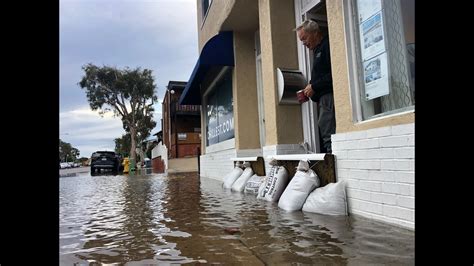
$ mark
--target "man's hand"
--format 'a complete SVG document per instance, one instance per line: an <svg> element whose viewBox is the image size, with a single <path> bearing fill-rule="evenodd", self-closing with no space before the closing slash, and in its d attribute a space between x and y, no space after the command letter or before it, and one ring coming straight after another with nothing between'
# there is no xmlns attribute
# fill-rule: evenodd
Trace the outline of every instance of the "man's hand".
<svg viewBox="0 0 474 266"><path fill-rule="evenodd" d="M304 93L307 97L311 98L313 96L314 92L312 88L311 84L309 84L305 87L304 92Z"/></svg>

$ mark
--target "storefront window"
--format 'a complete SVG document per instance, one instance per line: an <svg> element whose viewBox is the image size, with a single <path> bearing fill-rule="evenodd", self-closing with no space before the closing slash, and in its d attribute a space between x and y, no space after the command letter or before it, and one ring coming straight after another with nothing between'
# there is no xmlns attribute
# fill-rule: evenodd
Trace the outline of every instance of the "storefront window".
<svg viewBox="0 0 474 266"><path fill-rule="evenodd" d="M360 121L414 109L415 102L415 59L414 0L395 0L391 1L373 0L359 0L353 1L347 0L349 16L353 19L349 22L352 50L351 56L354 69L352 77L353 81L352 92L354 106L360 106L355 120Z"/></svg>
<svg viewBox="0 0 474 266"><path fill-rule="evenodd" d="M227 71L221 79L217 82L215 86L206 98L206 130L207 134L206 139L206 146L208 146L230 139L234 138L234 124L233 109L232 86L232 71Z"/></svg>

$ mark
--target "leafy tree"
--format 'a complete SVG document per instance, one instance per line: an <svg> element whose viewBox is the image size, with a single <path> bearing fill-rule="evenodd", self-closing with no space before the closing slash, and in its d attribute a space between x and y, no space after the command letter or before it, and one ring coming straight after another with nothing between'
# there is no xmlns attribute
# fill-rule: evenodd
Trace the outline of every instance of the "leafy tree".
<svg viewBox="0 0 474 266"><path fill-rule="evenodd" d="M123 134L121 138L116 138L114 139L115 143L115 152L116 152L124 156L125 157L129 156L130 149L131 145L131 138L129 133L125 133L127 134Z"/></svg>
<svg viewBox="0 0 474 266"><path fill-rule="evenodd" d="M59 141L59 158L61 162L71 162L75 161L80 154L80 152L77 148L71 147L73 146L69 143L63 142L60 138Z"/></svg>
<svg viewBox="0 0 474 266"><path fill-rule="evenodd" d="M114 67L105 66L99 67L90 63L82 67L85 73L79 84L81 88L86 90L87 97L92 110L98 110L101 115L112 110L115 116L120 116L124 126L130 134L131 143L130 148L130 156L132 160L136 158L137 135L140 129L142 123L147 124L147 120L152 121L153 113L153 105L156 100L154 79L151 70L138 68L134 69L125 68L121 70Z"/></svg>
<svg viewBox="0 0 474 266"><path fill-rule="evenodd" d="M155 146L157 146L158 142L157 141L150 142L148 142L146 146L146 153L147 157L151 159L152 157L152 151Z"/></svg>
<svg viewBox="0 0 474 266"><path fill-rule="evenodd" d="M76 148L73 147L71 150L72 161L76 161L77 157L79 157L80 153L80 151Z"/></svg>
<svg viewBox="0 0 474 266"><path fill-rule="evenodd" d="M86 157L82 157L78 159L81 164L84 165L84 163L88 161L90 159Z"/></svg>
<svg viewBox="0 0 474 266"><path fill-rule="evenodd" d="M144 161L146 150L147 149L145 140L149 137L152 129L156 126L156 122L151 118L153 117L148 115L143 116L141 112L138 116L139 122L138 121L137 132L137 147L139 150L139 154L140 160L143 164ZM148 112L152 113L154 110L152 106L148 111ZM129 128L125 126L124 125L124 129L128 132L129 132Z"/></svg>

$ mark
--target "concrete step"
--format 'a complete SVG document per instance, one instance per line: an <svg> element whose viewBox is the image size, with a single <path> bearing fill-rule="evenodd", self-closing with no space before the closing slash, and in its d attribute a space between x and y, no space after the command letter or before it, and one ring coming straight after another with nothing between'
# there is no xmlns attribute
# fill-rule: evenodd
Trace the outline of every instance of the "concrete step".
<svg viewBox="0 0 474 266"><path fill-rule="evenodd" d="M169 173L176 172L197 172L198 170L198 162L197 157L190 157L188 158L181 158L169 159L168 162L168 171Z"/></svg>

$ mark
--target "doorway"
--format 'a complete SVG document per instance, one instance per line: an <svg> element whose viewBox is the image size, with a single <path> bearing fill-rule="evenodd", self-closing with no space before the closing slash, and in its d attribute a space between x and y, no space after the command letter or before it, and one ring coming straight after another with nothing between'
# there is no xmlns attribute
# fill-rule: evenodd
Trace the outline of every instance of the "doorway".
<svg viewBox="0 0 474 266"><path fill-rule="evenodd" d="M320 153L321 149L320 145L321 143L318 124L318 113L317 104L311 101L307 101L301 105L302 113L304 144L303 144L309 153ZM300 25L304 21L308 19L313 19L318 23L323 34L328 34L327 17L326 5L324 0L309 0L304 1L300 0L295 0L295 11L296 25ZM313 51L308 50L295 36L297 43L299 68L308 81L311 80L311 69L313 58Z"/></svg>

